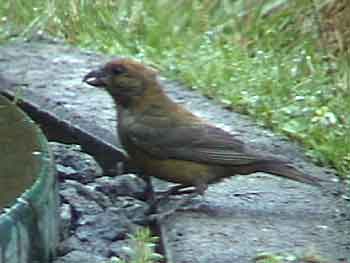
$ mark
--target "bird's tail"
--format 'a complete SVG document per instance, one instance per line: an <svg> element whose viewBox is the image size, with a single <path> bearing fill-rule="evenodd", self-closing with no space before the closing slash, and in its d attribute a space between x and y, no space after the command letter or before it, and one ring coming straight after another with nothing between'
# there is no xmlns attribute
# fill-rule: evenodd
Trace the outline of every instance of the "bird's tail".
<svg viewBox="0 0 350 263"><path fill-rule="evenodd" d="M269 160L271 161L266 161L259 164L257 170L260 172L270 173L271 174L287 178L296 181L320 187L322 186L320 182L324 180L322 180L313 176L307 175L289 163L277 160Z"/></svg>

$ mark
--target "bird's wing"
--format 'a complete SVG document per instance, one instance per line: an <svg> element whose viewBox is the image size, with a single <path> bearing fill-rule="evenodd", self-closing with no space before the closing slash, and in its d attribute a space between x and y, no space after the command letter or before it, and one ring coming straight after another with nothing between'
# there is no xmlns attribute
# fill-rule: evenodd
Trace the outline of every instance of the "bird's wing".
<svg viewBox="0 0 350 263"><path fill-rule="evenodd" d="M174 159L185 160L222 165L243 165L253 163L257 161L257 157L246 152L243 142L235 138L229 133L216 127L202 123L190 126L164 125L158 125L155 127L136 122L128 128L127 135L130 142L138 149L149 154L155 158L162 159Z"/></svg>

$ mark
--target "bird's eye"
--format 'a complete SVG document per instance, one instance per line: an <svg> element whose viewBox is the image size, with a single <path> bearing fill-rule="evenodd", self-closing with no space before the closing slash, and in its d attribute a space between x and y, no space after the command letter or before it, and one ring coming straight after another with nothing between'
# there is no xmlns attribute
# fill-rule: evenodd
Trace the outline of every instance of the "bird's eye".
<svg viewBox="0 0 350 263"><path fill-rule="evenodd" d="M121 66L116 66L111 69L111 70L114 75L118 75L123 73L125 72L125 68Z"/></svg>

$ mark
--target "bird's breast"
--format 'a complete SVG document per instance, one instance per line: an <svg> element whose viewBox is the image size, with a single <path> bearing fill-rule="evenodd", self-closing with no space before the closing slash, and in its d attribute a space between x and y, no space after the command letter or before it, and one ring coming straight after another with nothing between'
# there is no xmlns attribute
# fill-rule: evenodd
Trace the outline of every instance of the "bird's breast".
<svg viewBox="0 0 350 263"><path fill-rule="evenodd" d="M167 181L184 185L192 186L196 186L213 182L227 176L228 170L223 167L185 160L177 159L160 159L141 149L131 141L129 140L128 131L131 124L136 121L134 116L126 110L124 108L124 111L118 114L118 132L121 142L131 159L131 161L136 167L140 169L147 175L154 176Z"/></svg>
<svg viewBox="0 0 350 263"><path fill-rule="evenodd" d="M131 149L128 151L130 155L132 163L137 167L141 169L145 174L149 176L153 176L163 180L179 184L191 186L196 186L204 184L208 184L216 181L222 178L225 172L223 167L218 167L201 163L190 161L185 160L169 159L158 159L154 158L146 153L136 150Z"/></svg>

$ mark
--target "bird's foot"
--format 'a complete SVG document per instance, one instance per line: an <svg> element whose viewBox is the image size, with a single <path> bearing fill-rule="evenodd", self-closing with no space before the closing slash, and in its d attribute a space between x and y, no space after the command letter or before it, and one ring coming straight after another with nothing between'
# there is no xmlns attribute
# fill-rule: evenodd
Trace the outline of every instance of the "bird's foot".
<svg viewBox="0 0 350 263"><path fill-rule="evenodd" d="M200 201L201 202L186 204L186 206L177 206L173 208L166 211L152 214L148 217L151 222L162 222L177 212L202 212L209 215L214 214L215 216L216 212L216 211L212 209L212 207L208 205L208 203Z"/></svg>
<svg viewBox="0 0 350 263"><path fill-rule="evenodd" d="M176 185L164 191L158 191L157 190L156 195L158 195L161 197L167 197L171 195L178 195L187 194L191 194L197 191L196 190L194 187L181 185Z"/></svg>
<svg viewBox="0 0 350 263"><path fill-rule="evenodd" d="M196 193L196 189L195 188L181 185L177 185L172 187L167 190L163 191L157 191L155 194L156 198L154 198L150 204L150 210L153 211L154 211L159 204L163 201L167 199L172 195L194 194Z"/></svg>
<svg viewBox="0 0 350 263"><path fill-rule="evenodd" d="M163 212L157 213L157 212L150 215L149 214L149 219L152 221L157 220L155 221L160 221L164 220L176 212L184 211L195 210L192 203L193 202L193 198L197 196L199 194L195 192L195 193L190 194L184 198L180 200L177 201L177 202L172 208L167 210ZM155 211L157 211L157 203L154 207L154 204L151 204L151 210L150 208L151 213Z"/></svg>
<svg viewBox="0 0 350 263"><path fill-rule="evenodd" d="M177 209L170 209L170 210L163 212L151 214L148 216L148 220L151 222L163 222L165 220L177 211Z"/></svg>

